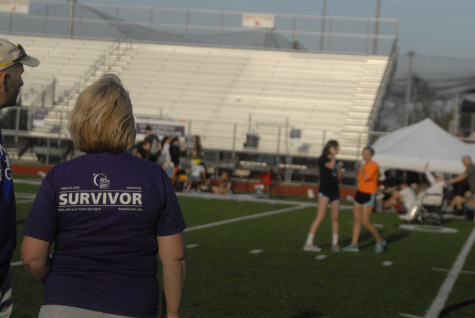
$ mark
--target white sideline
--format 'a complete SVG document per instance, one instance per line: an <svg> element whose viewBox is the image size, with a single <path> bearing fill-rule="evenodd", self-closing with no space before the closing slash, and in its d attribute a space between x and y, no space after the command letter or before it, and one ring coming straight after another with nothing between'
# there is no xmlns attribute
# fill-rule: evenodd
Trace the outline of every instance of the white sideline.
<svg viewBox="0 0 475 318"><path fill-rule="evenodd" d="M193 192L176 192L177 197L192 197L206 199L226 200L233 201L255 202L264 203L274 204L291 205L300 205L304 204L308 207L318 207L317 199L313 202L290 201L284 200L264 198L259 198L255 195L251 194L239 194L223 195L211 193ZM349 209L352 210L354 206L346 205L340 204L340 210L345 210Z"/></svg>
<svg viewBox="0 0 475 318"><path fill-rule="evenodd" d="M450 269L436 268L431 269L434 271L444 272L448 272L449 270ZM461 271L460 273L462 274L475 275L475 271Z"/></svg>
<svg viewBox="0 0 475 318"><path fill-rule="evenodd" d="M437 296L434 300L431 306L424 317L425 318L435 318L439 317L439 313L444 307L450 293L462 269L468 255L475 241L475 227L471 233L464 246L458 256L455 262L446 279L441 287Z"/></svg>
<svg viewBox="0 0 475 318"><path fill-rule="evenodd" d="M408 314L402 313L398 314L403 317L412 318L424 318L419 316Z"/></svg>
<svg viewBox="0 0 475 318"><path fill-rule="evenodd" d="M17 184L22 184L37 185L41 185L42 181L38 180L34 180L18 179L14 179L14 183Z"/></svg>
<svg viewBox="0 0 475 318"><path fill-rule="evenodd" d="M208 228L226 224L237 222L250 219L262 217L277 214L305 208L307 207L306 205L302 205L300 206L292 207L257 214L240 217L235 218L216 222L206 224L192 227L185 229L185 232Z"/></svg>

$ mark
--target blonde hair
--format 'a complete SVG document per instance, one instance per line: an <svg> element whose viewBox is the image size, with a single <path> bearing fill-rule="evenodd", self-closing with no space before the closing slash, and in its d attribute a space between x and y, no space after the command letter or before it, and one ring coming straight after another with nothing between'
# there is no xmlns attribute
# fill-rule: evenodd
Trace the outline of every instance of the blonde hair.
<svg viewBox="0 0 475 318"><path fill-rule="evenodd" d="M106 74L81 92L73 109L70 115L69 122L69 130L76 146L80 151L88 153L98 153L103 152L118 153L127 151L135 141L136 133L131 101L128 93L122 85L120 78L113 74Z"/></svg>

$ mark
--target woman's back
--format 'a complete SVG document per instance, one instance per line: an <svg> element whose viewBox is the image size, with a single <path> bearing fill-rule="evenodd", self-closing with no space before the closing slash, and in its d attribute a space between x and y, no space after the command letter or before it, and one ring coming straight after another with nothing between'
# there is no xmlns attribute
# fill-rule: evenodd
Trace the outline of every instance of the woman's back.
<svg viewBox="0 0 475 318"><path fill-rule="evenodd" d="M120 154L101 153L99 154L87 154L53 168L46 178L40 190L24 233L55 243L52 269L45 283L45 304L57 304L128 316L156 316L158 303L157 260L157 237L183 232L184 223L177 200L166 173L156 164L124 153Z"/></svg>

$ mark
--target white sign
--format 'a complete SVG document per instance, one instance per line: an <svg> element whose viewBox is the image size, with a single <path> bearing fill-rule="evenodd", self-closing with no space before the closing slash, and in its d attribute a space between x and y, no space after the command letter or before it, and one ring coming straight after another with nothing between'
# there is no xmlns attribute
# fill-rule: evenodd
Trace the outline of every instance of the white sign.
<svg viewBox="0 0 475 318"><path fill-rule="evenodd" d="M19 0L0 0L0 11L12 12L19 13L29 13L29 1Z"/></svg>
<svg viewBox="0 0 475 318"><path fill-rule="evenodd" d="M248 27L269 28L274 28L274 15L269 14L249 13L244 13L242 23L243 27Z"/></svg>

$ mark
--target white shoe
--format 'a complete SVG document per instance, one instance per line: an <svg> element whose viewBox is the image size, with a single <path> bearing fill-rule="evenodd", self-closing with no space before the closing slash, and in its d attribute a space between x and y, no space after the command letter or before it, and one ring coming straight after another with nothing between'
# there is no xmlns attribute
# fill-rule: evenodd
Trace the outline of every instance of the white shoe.
<svg viewBox="0 0 475 318"><path fill-rule="evenodd" d="M311 244L311 245L306 244L303 246L303 250L305 251L314 252L320 252L322 249L316 245L315 244Z"/></svg>

